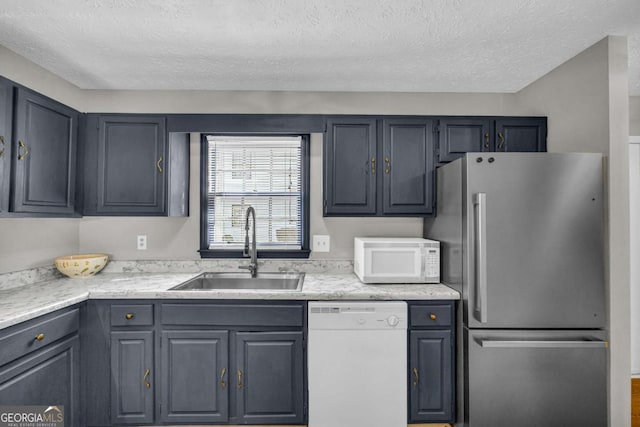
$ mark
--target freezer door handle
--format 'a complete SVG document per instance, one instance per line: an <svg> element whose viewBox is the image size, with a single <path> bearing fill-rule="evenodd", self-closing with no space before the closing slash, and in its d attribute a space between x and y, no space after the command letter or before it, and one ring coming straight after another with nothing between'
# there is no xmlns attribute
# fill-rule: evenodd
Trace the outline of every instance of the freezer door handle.
<svg viewBox="0 0 640 427"><path fill-rule="evenodd" d="M475 193L473 198L475 225L475 280L476 284L475 293L475 316L478 321L482 323L487 323L487 270L486 247L486 193Z"/></svg>
<svg viewBox="0 0 640 427"><path fill-rule="evenodd" d="M500 340L478 339L473 339L484 348L608 348L608 341L592 340L525 340Z"/></svg>

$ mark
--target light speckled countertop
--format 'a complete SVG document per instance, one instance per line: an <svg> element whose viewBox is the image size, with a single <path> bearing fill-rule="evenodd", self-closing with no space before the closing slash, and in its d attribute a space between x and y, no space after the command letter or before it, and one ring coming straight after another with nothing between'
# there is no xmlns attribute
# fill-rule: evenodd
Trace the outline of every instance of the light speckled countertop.
<svg viewBox="0 0 640 427"><path fill-rule="evenodd" d="M235 299L290 300L456 300L461 297L458 292L442 284L419 284L369 285L361 283L353 273L306 273L302 291L254 290L173 291L169 289L196 276L199 271L180 273L123 272L102 272L94 277L83 279L57 278L0 290L0 329L16 324L89 299Z"/></svg>

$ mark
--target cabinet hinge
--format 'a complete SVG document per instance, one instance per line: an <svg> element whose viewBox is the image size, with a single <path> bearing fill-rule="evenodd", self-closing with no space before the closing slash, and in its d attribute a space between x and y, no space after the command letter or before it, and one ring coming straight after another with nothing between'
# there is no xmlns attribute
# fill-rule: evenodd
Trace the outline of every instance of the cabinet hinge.
<svg viewBox="0 0 640 427"><path fill-rule="evenodd" d="M326 209L327 205L327 201L325 198L323 201L323 205Z"/></svg>

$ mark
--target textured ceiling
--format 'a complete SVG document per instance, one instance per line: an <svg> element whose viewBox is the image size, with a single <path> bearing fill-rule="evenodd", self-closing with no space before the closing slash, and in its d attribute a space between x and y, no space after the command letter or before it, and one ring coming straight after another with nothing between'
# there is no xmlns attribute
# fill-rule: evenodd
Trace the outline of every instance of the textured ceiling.
<svg viewBox="0 0 640 427"><path fill-rule="evenodd" d="M465 92L515 92L608 35L629 35L631 94L640 95L640 0L232 0L0 0L0 44L27 58L82 88L93 89L157 89Z"/></svg>

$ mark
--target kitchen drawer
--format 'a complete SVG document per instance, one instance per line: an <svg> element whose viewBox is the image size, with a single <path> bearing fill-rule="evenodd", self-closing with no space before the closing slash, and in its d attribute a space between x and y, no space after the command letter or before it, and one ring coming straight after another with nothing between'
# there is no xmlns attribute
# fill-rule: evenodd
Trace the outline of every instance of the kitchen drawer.
<svg viewBox="0 0 640 427"><path fill-rule="evenodd" d="M133 304L117 305L115 304L111 306L111 326L153 326L153 304Z"/></svg>
<svg viewBox="0 0 640 427"><path fill-rule="evenodd" d="M228 326L277 326L302 327L304 320L304 307L302 303L288 305L282 304L262 305L250 304L162 304L161 324L168 325L205 325Z"/></svg>
<svg viewBox="0 0 640 427"><path fill-rule="evenodd" d="M421 305L413 305L409 307L410 319L410 327L451 327L453 320L453 304L445 304Z"/></svg>
<svg viewBox="0 0 640 427"><path fill-rule="evenodd" d="M76 307L76 309L59 312L17 325L0 332L0 366L10 362L24 355L44 347L66 336L77 332L79 328L79 311Z"/></svg>

